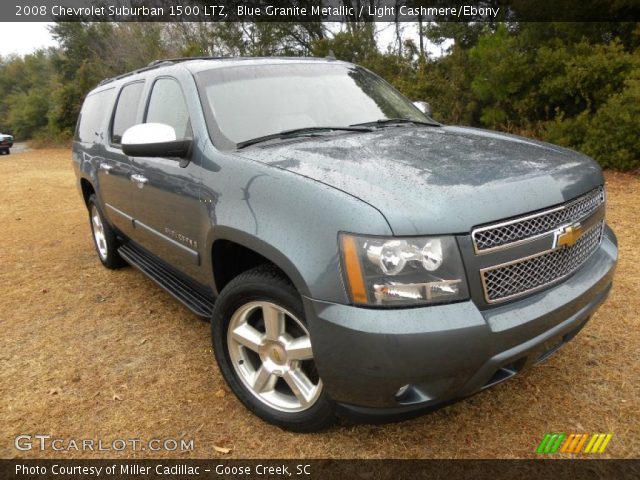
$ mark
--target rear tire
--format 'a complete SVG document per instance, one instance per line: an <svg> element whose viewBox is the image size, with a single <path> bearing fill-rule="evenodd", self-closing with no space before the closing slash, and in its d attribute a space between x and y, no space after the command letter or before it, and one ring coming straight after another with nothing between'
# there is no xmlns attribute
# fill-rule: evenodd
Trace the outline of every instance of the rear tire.
<svg viewBox="0 0 640 480"><path fill-rule="evenodd" d="M110 269L115 269L123 267L127 264L119 255L117 251L119 243L115 232L104 216L98 204L96 195L92 194L89 198L87 205L89 212L89 220L95 247L99 258L103 265Z"/></svg>
<svg viewBox="0 0 640 480"><path fill-rule="evenodd" d="M301 299L295 288L279 270L269 265L263 265L241 274L231 281L222 291L215 304L211 325L214 354L223 375L229 386L244 405L262 419L284 429L299 432L313 432L325 429L335 422L334 407L327 395L315 368L309 333L307 329Z"/></svg>

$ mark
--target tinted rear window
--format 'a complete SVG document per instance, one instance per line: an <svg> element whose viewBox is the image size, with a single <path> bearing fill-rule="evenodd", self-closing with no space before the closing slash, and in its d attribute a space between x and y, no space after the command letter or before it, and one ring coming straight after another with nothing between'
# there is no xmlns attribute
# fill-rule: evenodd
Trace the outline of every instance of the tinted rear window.
<svg viewBox="0 0 640 480"><path fill-rule="evenodd" d="M81 110L78 120L75 137L76 140L82 142L95 142L102 131L104 127L104 122L110 107L114 92L113 88L91 94L87 96Z"/></svg>
<svg viewBox="0 0 640 480"><path fill-rule="evenodd" d="M141 100L144 84L142 81L124 86L119 95L113 122L111 138L112 143L119 144L121 143L122 136L126 130L135 124L138 117L138 112Z"/></svg>

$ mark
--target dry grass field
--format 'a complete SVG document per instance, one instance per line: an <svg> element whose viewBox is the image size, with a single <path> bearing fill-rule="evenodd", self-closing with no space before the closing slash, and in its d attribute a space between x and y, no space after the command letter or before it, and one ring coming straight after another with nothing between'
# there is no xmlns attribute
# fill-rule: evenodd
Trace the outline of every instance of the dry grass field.
<svg viewBox="0 0 640 480"><path fill-rule="evenodd" d="M342 424L322 434L303 435L284 432L265 423L248 412L230 392L217 369L210 350L209 327L132 267L113 272L102 267L93 248L86 214L74 182L69 150L31 150L0 157L0 450L0 457L40 457L113 458L126 457L233 458L494 458L535 457L534 448L547 431L614 433L604 457L640 457L640 330L638 322L640 307L640 252L637 227L640 216L640 177L615 173L607 174L609 201L608 220L618 234L621 248L617 280L610 298L579 335L545 363L477 396L413 420L385 425ZM82 439L181 438L194 440L195 450L188 452L113 451L101 452L20 452L14 448L14 437L19 434L50 434L55 437Z"/></svg>

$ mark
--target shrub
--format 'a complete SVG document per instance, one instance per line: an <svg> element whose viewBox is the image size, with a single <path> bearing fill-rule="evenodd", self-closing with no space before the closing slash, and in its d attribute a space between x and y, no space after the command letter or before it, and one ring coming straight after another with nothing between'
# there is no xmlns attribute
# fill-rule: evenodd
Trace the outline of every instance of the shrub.
<svg viewBox="0 0 640 480"><path fill-rule="evenodd" d="M626 170L640 169L640 68L635 70L625 83L625 87L620 93L612 95L608 100L594 115L588 126L582 150L593 157L604 167Z"/></svg>

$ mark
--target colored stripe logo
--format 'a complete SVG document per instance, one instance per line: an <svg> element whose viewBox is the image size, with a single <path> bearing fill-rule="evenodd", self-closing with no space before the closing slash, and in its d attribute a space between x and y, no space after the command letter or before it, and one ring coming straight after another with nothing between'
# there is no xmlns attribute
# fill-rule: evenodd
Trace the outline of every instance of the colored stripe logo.
<svg viewBox="0 0 640 480"><path fill-rule="evenodd" d="M581 453L586 454L600 454L604 452L610 441L613 435L610 433L584 434L546 433L542 439L536 450L536 454L545 454L564 453L577 454Z"/></svg>

